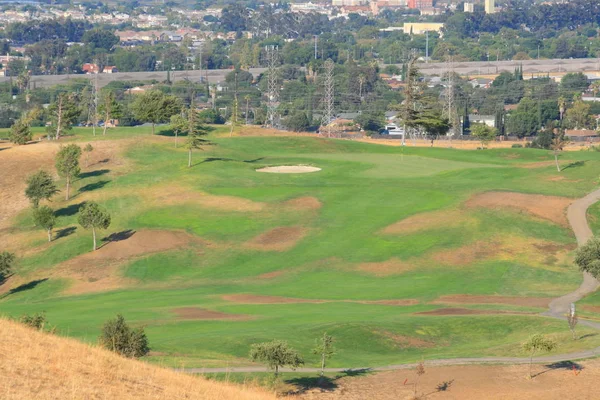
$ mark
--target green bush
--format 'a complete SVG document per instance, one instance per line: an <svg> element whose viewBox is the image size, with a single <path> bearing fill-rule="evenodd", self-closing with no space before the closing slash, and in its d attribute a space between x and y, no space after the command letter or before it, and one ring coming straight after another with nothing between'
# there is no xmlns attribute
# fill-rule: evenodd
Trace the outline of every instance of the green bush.
<svg viewBox="0 0 600 400"><path fill-rule="evenodd" d="M148 341L144 331L143 326L132 330L125 321L124 317L119 314L116 318L110 320L105 323L102 329L102 333L99 339L100 344L105 348L120 354L126 357L134 358L141 357L149 353Z"/></svg>
<svg viewBox="0 0 600 400"><path fill-rule="evenodd" d="M46 325L47 321L46 317L44 313L37 313L32 315L23 315L19 320L19 322L37 330L43 330L45 325Z"/></svg>
<svg viewBox="0 0 600 400"><path fill-rule="evenodd" d="M523 145L521 144L514 144L510 147L515 148L523 148Z"/></svg>

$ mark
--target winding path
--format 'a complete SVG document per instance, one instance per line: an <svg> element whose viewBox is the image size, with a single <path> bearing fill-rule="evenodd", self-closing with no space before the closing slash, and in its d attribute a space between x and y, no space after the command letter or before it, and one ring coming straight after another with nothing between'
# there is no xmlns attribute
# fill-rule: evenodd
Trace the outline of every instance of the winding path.
<svg viewBox="0 0 600 400"><path fill-rule="evenodd" d="M579 246L584 244L594 235L587 221L587 211L589 207L600 200L600 188L584 197L572 203L567 209L567 218L574 232ZM568 312L571 304L596 291L600 286L600 282L588 273L584 273L582 285L574 291L550 302L548 310L540 315L563 320L567 320L564 314ZM483 357L479 358L463 358L427 360L427 364L433 366L439 366L492 363L497 364L522 364L529 363L529 358L515 357ZM571 353L539 357L532 359L537 363L552 363L590 358L600 356L600 347L592 349ZM255 367L208 368L194 368L182 369L188 373L215 373L236 372L247 373L268 371L267 367ZM364 370L379 371L396 370L414 368L417 364L400 364L378 367L350 368L326 368L325 372L338 372ZM600 323L580 320L579 324L588 326L600 330ZM295 372L319 372L320 368L297 368ZM282 368L281 372L290 372L290 369Z"/></svg>

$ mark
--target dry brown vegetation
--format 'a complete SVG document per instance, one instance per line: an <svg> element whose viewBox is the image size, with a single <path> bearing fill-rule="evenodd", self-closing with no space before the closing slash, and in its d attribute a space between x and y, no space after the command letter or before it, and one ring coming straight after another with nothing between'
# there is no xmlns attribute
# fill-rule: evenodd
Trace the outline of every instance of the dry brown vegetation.
<svg viewBox="0 0 600 400"><path fill-rule="evenodd" d="M125 359L113 353L69 339L38 332L12 321L0 320L0 398L7 400L36 399L40 400L61 399L162 399L248 400L275 399L273 394L254 387L244 387L226 383L209 381L200 377L187 375L138 361Z"/></svg>
<svg viewBox="0 0 600 400"><path fill-rule="evenodd" d="M428 212L416 214L399 221L383 229L381 233L388 234L410 234L442 227L446 228L451 227L463 227L468 224L474 224L478 221L466 213L455 210L440 210L438 211Z"/></svg>
<svg viewBox="0 0 600 400"><path fill-rule="evenodd" d="M474 196L465 203L466 207L501 208L510 208L520 210L537 217L564 226L568 226L568 222L566 216L566 209L574 200L565 197L549 196L508 192L485 192Z"/></svg>
<svg viewBox="0 0 600 400"><path fill-rule="evenodd" d="M248 320L253 318L250 316L239 314L230 314L212 310L205 309L197 307L181 307L172 310L178 317L179 319L190 320Z"/></svg>
<svg viewBox="0 0 600 400"><path fill-rule="evenodd" d="M502 304L518 306L547 308L552 298L521 297L513 296L495 296L473 295L460 294L456 295L450 295L442 296L435 300L432 304L453 304L451 303L460 304Z"/></svg>
<svg viewBox="0 0 600 400"><path fill-rule="evenodd" d="M270 230L252 239L245 244L246 247L251 249L263 251L286 251L294 247L306 234L306 229L299 227L279 227Z"/></svg>

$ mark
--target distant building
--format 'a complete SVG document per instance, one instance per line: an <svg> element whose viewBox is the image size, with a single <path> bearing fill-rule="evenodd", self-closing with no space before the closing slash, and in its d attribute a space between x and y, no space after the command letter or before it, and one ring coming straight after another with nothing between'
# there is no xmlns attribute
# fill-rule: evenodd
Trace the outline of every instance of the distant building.
<svg viewBox="0 0 600 400"><path fill-rule="evenodd" d="M595 130L577 129L566 129L565 132L565 136L570 139L590 139L598 137L598 132L594 131Z"/></svg>
<svg viewBox="0 0 600 400"><path fill-rule="evenodd" d="M95 74L99 73L99 66L95 64L91 63L84 63L82 67L82 71L87 74Z"/></svg>
<svg viewBox="0 0 600 400"><path fill-rule="evenodd" d="M404 23L403 30L405 34L423 34L428 31L440 32L444 25L443 23Z"/></svg>
<svg viewBox="0 0 600 400"><path fill-rule="evenodd" d="M413 9L417 9L421 10L424 9L433 8L433 0L408 0L408 8Z"/></svg>
<svg viewBox="0 0 600 400"><path fill-rule="evenodd" d="M118 71L116 67L117 66L105 66L103 69L103 73L109 73L107 74L117 73Z"/></svg>
<svg viewBox="0 0 600 400"><path fill-rule="evenodd" d="M485 13L490 14L496 13L495 12L495 0L485 0L484 5L485 9Z"/></svg>
<svg viewBox="0 0 600 400"><path fill-rule="evenodd" d="M464 10L465 14L467 12L473 13L474 11L474 3L470 3L466 2L464 4Z"/></svg>
<svg viewBox="0 0 600 400"><path fill-rule="evenodd" d="M472 125L474 123L483 124L493 128L495 128L496 122L496 116L494 115L469 114L469 121Z"/></svg>

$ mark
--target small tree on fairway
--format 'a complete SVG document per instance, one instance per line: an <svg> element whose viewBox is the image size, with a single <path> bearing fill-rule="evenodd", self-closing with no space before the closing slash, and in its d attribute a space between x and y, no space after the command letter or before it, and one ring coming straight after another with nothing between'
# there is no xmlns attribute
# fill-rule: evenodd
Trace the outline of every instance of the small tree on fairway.
<svg viewBox="0 0 600 400"><path fill-rule="evenodd" d="M58 192L54 181L50 174L45 171L39 171L28 177L26 181L27 185L25 192L26 197L31 201L33 208L38 208L40 200L45 199L47 200Z"/></svg>
<svg viewBox="0 0 600 400"><path fill-rule="evenodd" d="M93 250L97 250L96 229L106 229L110 226L111 218L109 214L95 202L88 202L80 207L78 221L81 226L86 229L92 229L93 235Z"/></svg>
<svg viewBox="0 0 600 400"><path fill-rule="evenodd" d="M304 361L297 351L288 346L287 342L278 340L274 340L271 342L253 344L250 351L250 357L252 361L256 361L266 363L270 369L275 371L273 372L277 378L279 372L279 368L285 366L295 369L304 364Z"/></svg>
<svg viewBox="0 0 600 400"><path fill-rule="evenodd" d="M167 95L158 90L151 90L137 97L132 106L132 108L135 118L140 121L152 123L152 133L155 134L155 124L160 123L168 122L171 116L179 113L181 109L181 103L175 96Z"/></svg>
<svg viewBox="0 0 600 400"><path fill-rule="evenodd" d="M321 360L321 367L320 376L323 377L324 375L324 370L326 365L326 361L334 355L335 351L333 346L334 338L325 332L321 338L317 339L315 348L313 350L313 354L320 356Z"/></svg>
<svg viewBox="0 0 600 400"><path fill-rule="evenodd" d="M418 398L417 393L417 388L421 377L426 373L425 366L423 361L422 361L417 364L415 371L417 375L417 377L414 384L414 399Z"/></svg>
<svg viewBox="0 0 600 400"><path fill-rule="evenodd" d="M119 314L116 318L108 321L103 326L101 335L99 339L100 344L105 348L130 358L137 358L148 354L149 350L148 340L145 334L143 327L131 329L126 322L123 316Z"/></svg>
<svg viewBox="0 0 600 400"><path fill-rule="evenodd" d="M5 251L2 252L0 252L0 284L12 273L15 259L15 254Z"/></svg>
<svg viewBox="0 0 600 400"><path fill-rule="evenodd" d="M56 222L56 218L54 212L49 206L44 206L34 209L33 213L34 221L35 225L44 228L47 232L49 242L53 241L52 240L52 230L54 227Z"/></svg>
<svg viewBox="0 0 600 400"><path fill-rule="evenodd" d="M188 168L192 166L192 153L193 149L201 149L202 145L210 144L209 140L202 138L208 134L208 129L206 126L199 122L198 114L192 102L190 107L187 111L187 125L184 132L187 133L185 147L188 151Z"/></svg>
<svg viewBox="0 0 600 400"><path fill-rule="evenodd" d="M86 154L86 169L89 165L89 154L94 150L93 146L89 143L83 148L83 150Z"/></svg>
<svg viewBox="0 0 600 400"><path fill-rule="evenodd" d="M50 105L48 109L50 114L50 118L51 124L48 128L48 139L53 133L58 140L64 132L71 129L72 125L77 119L82 110L78 107L76 95L73 94L61 93L55 102Z"/></svg>
<svg viewBox="0 0 600 400"><path fill-rule="evenodd" d="M565 134L561 132L561 133L555 135L553 139L552 138L551 150L552 148L554 154L556 167L558 172L562 172L561 171L558 161L558 155L564 148L569 142L564 135Z"/></svg>
<svg viewBox="0 0 600 400"><path fill-rule="evenodd" d="M31 131L29 126L26 122L21 119L15 121L11 128L9 135L9 140L13 143L20 145L24 145L25 144L32 139Z"/></svg>
<svg viewBox="0 0 600 400"><path fill-rule="evenodd" d="M535 334L526 342L522 346L523 350L530 353L529 374L529 378L533 380L532 369L533 357L536 352L541 351L551 352L557 347L557 343L541 334Z"/></svg>
<svg viewBox="0 0 600 400"><path fill-rule="evenodd" d="M185 117L180 114L177 114L170 117L170 126L172 130L175 134L175 147L179 146L178 145L178 135L181 133L186 131L188 123Z"/></svg>
<svg viewBox="0 0 600 400"><path fill-rule="evenodd" d="M99 106L99 112L104 121L103 130L103 135L105 135L108 127L107 123L112 119L119 119L122 115L122 111L121 106L116 100L115 95L113 91L107 91L104 95L100 105Z"/></svg>
<svg viewBox="0 0 600 400"><path fill-rule="evenodd" d="M66 178L66 200L69 200L70 186L72 179L77 176L80 172L79 159L81 155L81 148L74 144L69 144L69 145L61 147L56 157L55 165L59 175Z"/></svg>
<svg viewBox="0 0 600 400"><path fill-rule="evenodd" d="M473 124L471 127L471 132L472 136L478 138L482 145L482 148L485 148L491 141L495 140L496 134L497 133L496 129L488 126L484 124Z"/></svg>
<svg viewBox="0 0 600 400"><path fill-rule="evenodd" d="M575 262L581 271L589 273L596 278L600 278L600 238L592 237L585 245L580 247L576 252Z"/></svg>

